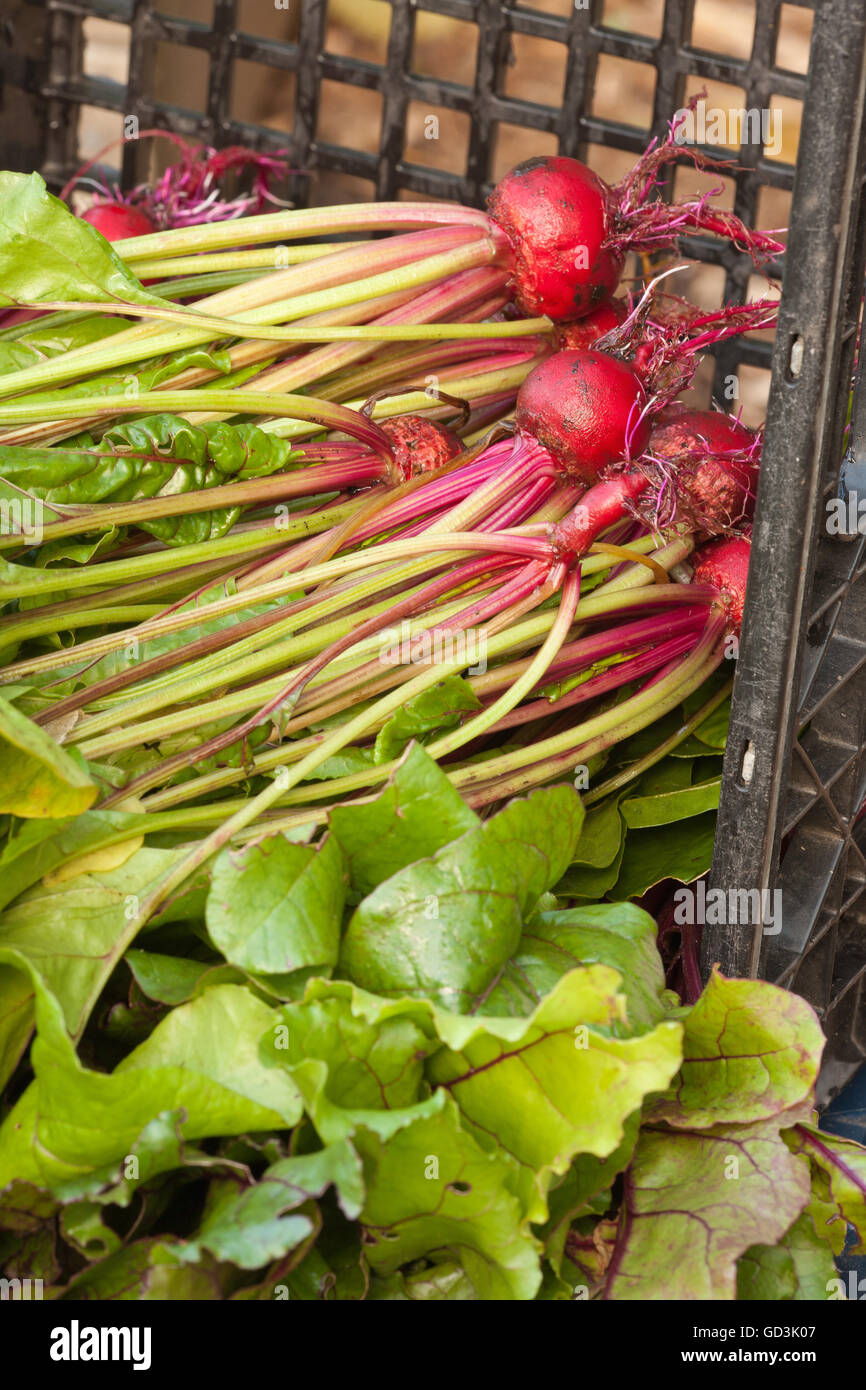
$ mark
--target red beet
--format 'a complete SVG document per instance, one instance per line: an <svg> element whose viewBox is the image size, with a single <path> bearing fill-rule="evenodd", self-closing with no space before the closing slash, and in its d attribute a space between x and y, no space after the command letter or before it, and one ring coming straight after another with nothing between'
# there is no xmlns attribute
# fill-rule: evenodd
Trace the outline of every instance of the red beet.
<svg viewBox="0 0 866 1390"><path fill-rule="evenodd" d="M759 467L759 436L731 416L718 411L693 410L682 404L672 404L659 413L651 433L648 452L652 457L671 463L675 469L676 503L670 514L711 535L726 533L735 525L751 518L753 514Z"/></svg>
<svg viewBox="0 0 866 1390"><path fill-rule="evenodd" d="M704 231L727 239L739 250L747 251L758 265L785 250L771 235L748 228L735 214L711 207L706 196L679 203L667 203L655 196L662 169L687 157L697 168L728 168L678 139L678 123L674 121L664 142L653 141L623 180L612 188L581 161L561 156L531 159L512 170L494 190L488 202L489 213L511 243L513 292L520 311L531 316L546 314L559 323L577 319L595 310L613 294L629 251L652 252L675 245L680 233L690 230ZM688 104L694 109L697 96Z"/></svg>
<svg viewBox="0 0 866 1390"><path fill-rule="evenodd" d="M381 421L381 429L391 440L395 463L402 478L408 479L422 473L433 473L463 451L463 445L460 439L444 426L423 417L410 414Z"/></svg>
<svg viewBox="0 0 866 1390"><path fill-rule="evenodd" d="M595 310L575 322L561 325L556 332L557 343L560 349L587 349L593 346L598 339L623 323L628 315L628 306L623 298L615 298L608 301Z"/></svg>
<svg viewBox="0 0 866 1390"><path fill-rule="evenodd" d="M620 278L624 256L606 245L613 232L611 192L598 176L578 160L557 156L530 160L514 168L495 189L488 202L489 213L509 238L512 247L515 297L521 312L533 317L545 314L556 320L578 319L597 307L611 296Z"/></svg>
<svg viewBox="0 0 866 1390"><path fill-rule="evenodd" d="M94 205L81 214L81 219L93 226L110 242L153 233L156 229L148 217L138 209L123 203L111 202L94 203Z"/></svg>
<svg viewBox="0 0 866 1390"><path fill-rule="evenodd" d="M641 454L649 438L650 426L643 413L647 398L641 382L628 364L598 350L567 350L548 357L533 369L522 385L517 397L516 420L519 432L530 435L547 448L556 462L570 477L588 485L596 482L604 468L618 461Z"/></svg>
<svg viewBox="0 0 866 1390"><path fill-rule="evenodd" d="M729 631L738 635L741 627L750 555L750 540L745 537L728 538L724 537L710 542L699 549L695 554L693 569L695 583L717 587L727 615Z"/></svg>

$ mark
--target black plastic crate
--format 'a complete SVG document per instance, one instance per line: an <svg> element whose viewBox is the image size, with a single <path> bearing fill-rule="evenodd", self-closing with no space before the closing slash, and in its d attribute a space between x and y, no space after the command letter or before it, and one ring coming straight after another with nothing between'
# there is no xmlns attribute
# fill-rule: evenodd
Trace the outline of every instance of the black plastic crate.
<svg viewBox="0 0 866 1390"><path fill-rule="evenodd" d="M246 32L257 20L245 0L186 0L174 0L199 18L177 18L144 0L2 0L3 85L0 97L0 166L40 170L55 190L79 167L78 116L83 105L137 117L141 128L157 126L218 145L242 143L267 150L288 147L295 169L351 176L376 198L422 195L481 203L491 185L499 126L518 127L578 158L597 145L637 155L703 78L739 88L743 109L767 109L779 98L804 103L797 167L768 156L758 142L742 145L733 174L735 212L754 223L765 189L793 190L782 309L774 344L751 337L721 345L716 354L716 391L743 368L772 371L750 587L737 670L712 886L783 892L783 930L775 936L745 926L706 929L705 965L718 961L727 973L760 975L795 989L816 1006L830 1039L824 1094L866 1053L866 820L854 821L866 794L866 564L863 535L829 536L826 504L846 487L866 498L866 373L857 380L850 434L844 439L851 371L864 290L866 7L861 0L753 0L754 33L747 57L698 48L702 0L647 0L648 34L624 30L613 0L353 0L358 11L375 2L388 21L379 63L330 52L328 0L288 0L285 39ZM415 30L433 14L470 25L477 53L473 86L414 72ZM455 173L407 160L405 131L411 103L462 114L469 128L463 167ZM599 66L613 59L655 69L650 129L597 111ZM508 95L509 65L520 36L555 44L565 70L561 104L545 105ZM379 95L381 122L375 149L352 148L353 126L348 121L338 144L323 137L322 123L334 82ZM247 73L281 74L291 98L284 131L233 116L234 74L248 63ZM129 83L85 73L83 25L91 17L129 28ZM180 45L206 76L200 110L155 97L155 78L162 44ZM725 298L744 303L753 269L748 257L701 237L684 241L686 255L723 268ZM786 23L803 10L814 11L808 76L779 66L778 45ZM298 174L287 191L299 205L318 195L316 180ZM132 141L124 149L124 175L142 175L143 148Z"/></svg>

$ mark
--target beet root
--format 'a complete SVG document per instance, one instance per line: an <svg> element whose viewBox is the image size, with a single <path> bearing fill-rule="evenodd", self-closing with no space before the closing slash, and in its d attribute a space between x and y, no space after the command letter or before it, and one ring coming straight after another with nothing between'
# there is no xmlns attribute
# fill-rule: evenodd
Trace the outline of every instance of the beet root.
<svg viewBox="0 0 866 1390"><path fill-rule="evenodd" d="M658 490L653 521L685 520L690 526L709 535L726 534L753 516L760 457L760 437L737 420L721 412L693 410L681 404L673 404L662 411L656 419L650 438L648 452L653 459L672 466L674 473L673 496L665 503L666 484Z"/></svg>
<svg viewBox="0 0 866 1390"><path fill-rule="evenodd" d="M746 537L723 537L707 543L696 552L693 563L694 582L714 586L719 592L720 598L726 612L729 632L738 636L741 628L749 564L751 541Z"/></svg>
<svg viewBox="0 0 866 1390"><path fill-rule="evenodd" d="M153 233L156 229L150 218L137 208L122 202L97 202L80 215L80 219L95 227L106 239L111 242Z"/></svg>
<svg viewBox="0 0 866 1390"><path fill-rule="evenodd" d="M583 350L591 348L600 338L622 324L628 315L628 307L624 298L613 298L582 318L574 322L560 325L555 333L559 349Z"/></svg>
<svg viewBox="0 0 866 1390"><path fill-rule="evenodd" d="M533 317L546 315L558 322L579 319L609 299L618 283L625 257L605 244L613 232L612 205L607 185L583 163L567 156L535 158L517 166L499 183L488 201L489 214L507 236L513 253L513 285L516 303L523 314Z"/></svg>
<svg viewBox="0 0 866 1390"><path fill-rule="evenodd" d="M401 479L406 480L423 473L433 473L450 461L463 451L463 445L460 439L443 425L420 416L410 414L380 421L380 427L390 440L396 469Z"/></svg>
<svg viewBox="0 0 866 1390"><path fill-rule="evenodd" d="M627 363L602 352L590 350L561 351L543 360L529 374L519 390L515 417L519 432L530 435L547 448L559 467L571 478L588 485L595 483L605 467L640 454L648 442L651 427L644 414L647 398L639 378Z"/></svg>

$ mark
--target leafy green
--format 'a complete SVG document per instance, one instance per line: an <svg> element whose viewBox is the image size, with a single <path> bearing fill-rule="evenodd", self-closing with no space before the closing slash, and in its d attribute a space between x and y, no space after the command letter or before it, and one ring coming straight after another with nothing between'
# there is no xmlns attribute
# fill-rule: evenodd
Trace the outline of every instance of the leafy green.
<svg viewBox="0 0 866 1390"><path fill-rule="evenodd" d="M615 887L617 896L623 898L639 898L656 884L670 877L689 884L707 871L711 866L715 837L716 815L709 812L691 819L629 833L626 839L622 863Z"/></svg>
<svg viewBox="0 0 866 1390"><path fill-rule="evenodd" d="M818 1236L811 1216L806 1211L793 1225L776 1246L756 1245L747 1250L737 1264L737 1297L742 1300L757 1301L814 1301L827 1299L830 1283L836 1273L831 1251L825 1241Z"/></svg>
<svg viewBox="0 0 866 1390"><path fill-rule="evenodd" d="M525 1016L551 991L560 978L578 965L604 964L614 967L620 975L620 990L626 995L628 1022L632 1028L650 1028L666 1014L661 997L664 990L664 975L656 948L656 924L651 916L631 904L605 904L538 913L526 928L518 946L484 1003L484 1012Z"/></svg>
<svg viewBox="0 0 866 1390"><path fill-rule="evenodd" d="M219 420L195 426L179 416L159 414L119 423L106 430L98 442L88 435L80 436L75 447L5 446L0 453L0 498L10 500L33 496L54 510L85 504L132 501L156 497L177 497L237 480L263 477L287 468L296 456L287 442L250 424L230 424ZM226 534L241 513L237 506L185 514L180 499L176 515L141 520L140 527L169 545L193 544Z"/></svg>
<svg viewBox="0 0 866 1390"><path fill-rule="evenodd" d="M138 986L150 999L173 1006L184 1003L197 996L206 988L216 984L243 982L244 976L240 970L220 962L207 962L130 948L126 951L124 959Z"/></svg>
<svg viewBox="0 0 866 1390"><path fill-rule="evenodd" d="M6 699L0 696L0 812L10 812L24 818L48 818L76 814L87 809L97 797L98 790L79 761L70 756L43 730Z"/></svg>
<svg viewBox="0 0 866 1390"><path fill-rule="evenodd" d="M416 740L377 794L336 808L323 835L311 824L222 849L134 940L140 899L190 849L182 830L148 838L148 813L88 810L42 821L9 817L0 870L0 1075L11 1078L11 1107L0 1125L0 1261L5 1277L42 1277L60 1299L477 1301L482 1300L805 1300L840 1296L832 1262L850 1226L866 1231L866 1158L861 1147L815 1129L812 1106L823 1036L806 1001L764 982L713 976L695 1006L681 1007L666 986L653 918L629 901L560 906L576 882L615 881L634 841L676 831L679 854L705 818L625 831L620 806L690 795L705 760L666 759L586 817L571 786L547 787L480 821ZM14 686L12 698L32 701L32 690Z"/></svg>
<svg viewBox="0 0 866 1390"><path fill-rule="evenodd" d="M1 171L0 184L0 304L38 303L48 301L121 301L142 304L158 304L163 302L143 287L104 238L87 223L75 217L62 201L49 194L40 175Z"/></svg>
<svg viewBox="0 0 866 1390"><path fill-rule="evenodd" d="M823 1043L820 1027L811 1008L798 996L764 982L727 979L716 971L685 1021L682 1069L673 1095L659 1102L652 1113L674 1127L703 1128L725 1121L747 1123L781 1114L809 1098L815 1085Z"/></svg>
<svg viewBox="0 0 866 1390"><path fill-rule="evenodd" d="M61 1006L70 1036L79 1037L102 988L134 936L139 897L177 860L178 852L143 848L119 867L103 872L80 874L57 885L41 883L26 892L0 916L0 946L18 952L39 972L40 977Z"/></svg>
<svg viewBox="0 0 866 1390"><path fill-rule="evenodd" d="M855 1228L856 1241L849 1251L862 1254L866 1248L866 1151L854 1141L820 1131L809 1123L801 1123L789 1140L792 1150L808 1158L813 1174L813 1188L816 1201L815 1214L820 1210L821 1230L830 1240L837 1253L841 1253L845 1243L844 1235L846 1222Z"/></svg>
<svg viewBox="0 0 866 1390"><path fill-rule="evenodd" d="M70 1177L101 1168L126 1154L146 1125L166 1111L186 1111L181 1130L187 1139L295 1124L300 1115L300 1101L291 1081L258 1062L258 1039L270 1024L271 1010L241 986L219 985L167 1015L145 1042L126 1057L110 1075L86 1070L76 1057L56 1001L31 970L37 993L36 1007L37 1033L30 1052L35 1079L0 1127L0 1186L17 1177L49 1187ZM0 962L11 963L15 953L3 949Z"/></svg>
<svg viewBox="0 0 866 1390"><path fill-rule="evenodd" d="M374 748L374 760L378 763L388 762L400 756L412 739L422 740L424 736L436 731L454 728L460 723L462 714L480 709L480 702L471 687L458 675L451 674L435 685L413 697L389 718L377 736Z"/></svg>
<svg viewBox="0 0 866 1390"><path fill-rule="evenodd" d="M736 1297L737 1260L754 1244L775 1245L801 1213L809 1198L809 1167L792 1155L781 1136L777 1119L737 1126L721 1125L699 1131L666 1132L650 1128L643 1129L625 1180L622 1212L605 1297L615 1300L729 1300Z"/></svg>
<svg viewBox="0 0 866 1390"><path fill-rule="evenodd" d="M635 829L664 825L684 820L718 808L721 788L721 776L711 780L677 790L651 794L645 794L624 799L621 804L621 811L627 827Z"/></svg>
<svg viewBox="0 0 866 1390"><path fill-rule="evenodd" d="M330 816L331 831L341 845L348 860L352 886L364 896L394 874L419 859L430 857L463 833L479 825L479 819L460 797L448 779L420 745L413 743L378 797L358 806L336 806Z"/></svg>
<svg viewBox="0 0 866 1390"><path fill-rule="evenodd" d="M167 1249L184 1263L196 1263L206 1249L218 1260L230 1261L242 1269L257 1269L283 1256L316 1230L311 1215L296 1210L335 1184L345 1215L357 1218L364 1198L360 1159L350 1144L345 1140L317 1152L288 1158L268 1167L257 1182L239 1190L237 1183L227 1178L212 1187L201 1224L193 1240L168 1244Z"/></svg>
<svg viewBox="0 0 866 1390"><path fill-rule="evenodd" d="M496 1154L485 1152L461 1126L458 1109L445 1090L438 1090L425 1113L405 1113L401 1124L387 1137L359 1127L352 1142L362 1157L366 1198L361 1217L366 1237L365 1252L372 1270L385 1276L420 1256L457 1257L479 1299L532 1299L539 1285L538 1244L525 1227L518 1200L508 1189L508 1170Z"/></svg>
<svg viewBox="0 0 866 1390"><path fill-rule="evenodd" d="M664 1088L680 1064L681 1024L662 1020L654 1029L633 1037L614 1037L612 1025L625 1014L624 1001L617 993L618 975L607 966L593 965L564 974L526 1020L479 1017L465 1042L452 1034L453 1042L435 1053L427 1068L432 1081L447 1088L482 1147L503 1153L526 1169L521 1187L534 1220L546 1220L546 1206L529 1195L533 1188L543 1200L551 1175L564 1173L577 1153L608 1157L622 1143L624 1122L649 1093ZM604 1108L592 1105L593 1096L605 1095Z"/></svg>
<svg viewBox="0 0 866 1390"><path fill-rule="evenodd" d="M353 913L343 940L341 969L365 988L387 995L402 993L431 997L464 1013L476 1005L518 943L522 925L541 895L557 882L575 850L583 814L577 795L568 787L558 787L510 804L490 819L429 857L398 871L372 891Z"/></svg>
<svg viewBox="0 0 866 1390"><path fill-rule="evenodd" d="M213 866L211 889L204 912L210 938L228 962L260 975L286 974L315 965L325 972L336 963L339 951L340 928L345 892L345 879L342 854L337 841L330 835L317 847L292 843L280 835L273 835L239 850L224 849Z"/></svg>

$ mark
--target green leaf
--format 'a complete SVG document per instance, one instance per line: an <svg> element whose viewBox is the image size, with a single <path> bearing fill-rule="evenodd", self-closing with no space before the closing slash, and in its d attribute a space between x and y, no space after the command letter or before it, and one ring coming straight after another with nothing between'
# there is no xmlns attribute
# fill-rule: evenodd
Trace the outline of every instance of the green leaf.
<svg viewBox="0 0 866 1390"><path fill-rule="evenodd" d="M644 1128L625 1179L623 1206L604 1297L610 1300L662 1301L733 1300L736 1296L737 1262L753 1245L775 1245L802 1212L809 1198L808 1166L789 1152L775 1119L748 1125L722 1125L696 1132Z"/></svg>
<svg viewBox="0 0 866 1390"><path fill-rule="evenodd" d="M375 764L372 749L349 746L330 757L310 772L304 782L325 781L366 771Z"/></svg>
<svg viewBox="0 0 866 1390"><path fill-rule="evenodd" d="M702 743L716 749L724 749L729 726L731 701L729 697L709 715L695 731L695 738ZM683 711L686 718L690 718L729 678L729 668L718 670L683 702Z"/></svg>
<svg viewBox="0 0 866 1390"><path fill-rule="evenodd" d="M37 990L37 1033L30 1052L36 1079L0 1125L0 1187L15 1176L47 1187L103 1168L128 1153L145 1126L166 1111L186 1111L182 1134L188 1139L291 1126L298 1120L302 1103L288 1076L264 1066L258 1059L258 1042L272 1021L272 1011L243 987L226 985L207 990L201 997L170 1012L143 1044L128 1055L110 1075L87 1070L79 1062L64 1028L59 1006L32 971ZM11 962L16 953L3 950L0 959Z"/></svg>
<svg viewBox="0 0 866 1390"><path fill-rule="evenodd" d="M718 778L676 791L645 795L639 795L622 801L621 809L626 825L634 829L663 825L688 819L718 808L722 778Z"/></svg>
<svg viewBox="0 0 866 1390"><path fill-rule="evenodd" d="M613 864L620 848L623 836L623 829L618 807L618 797L607 798L587 811L579 839L574 854L574 864L597 868L607 868Z"/></svg>
<svg viewBox="0 0 866 1390"><path fill-rule="evenodd" d="M606 866L598 868L578 863L573 864L557 884L556 891L558 897L582 899L593 902L609 893L617 882L625 850L626 840L624 827L617 809L617 818L620 829L620 840L614 859Z"/></svg>
<svg viewBox="0 0 866 1390"><path fill-rule="evenodd" d="M158 1237L152 1237L133 1243L93 1264L70 1282L60 1301L198 1301L223 1299L226 1295L221 1285L219 1267L209 1258L199 1266L185 1265L170 1249L168 1242Z"/></svg>
<svg viewBox="0 0 866 1390"><path fill-rule="evenodd" d="M116 300L145 304L163 303L159 298L146 291L101 234L73 214L62 201L49 194L42 178L36 172L28 175L3 170L0 175L0 305L47 301Z"/></svg>
<svg viewBox="0 0 866 1390"><path fill-rule="evenodd" d="M574 852L584 813L574 790L561 785L512 802L496 815L426 859L411 864L378 886L359 906L348 924L341 955L341 970L362 987L384 995L404 994L432 998L463 1013L474 1007L518 944L523 922L542 894L558 881Z"/></svg>
<svg viewBox="0 0 866 1390"><path fill-rule="evenodd" d="M337 962L345 890L345 876L341 849L333 836L328 836L316 847L292 843L280 835L274 835L238 850L225 848L214 863L211 888L206 907L206 923L210 937L229 963L261 975L283 974L313 966L326 970Z"/></svg>
<svg viewBox="0 0 866 1390"><path fill-rule="evenodd" d="M552 1175L565 1173L578 1152L606 1158L623 1142L623 1124L649 1093L665 1088L679 1069L682 1025L666 1020L636 1037L612 1037L613 1025L624 1020L626 1000L618 993L619 975L604 965L577 967L561 978L527 1019L481 1017L458 1021L465 1037L457 1041L458 1028L445 1029L441 1013L437 1015L437 1030L450 1044L437 1051L427 1063L428 1076L435 1084L446 1087L481 1146L509 1156L524 1168L521 1186L532 1220L546 1220L545 1194Z"/></svg>
<svg viewBox="0 0 866 1390"><path fill-rule="evenodd" d="M695 759L686 759L669 756L644 773L634 785L625 793L626 797L648 796L681 790L692 785Z"/></svg>
<svg viewBox="0 0 866 1390"><path fill-rule="evenodd" d="M819 1229L833 1245L836 1252L840 1253L845 1244L845 1223L850 1223L858 1239L848 1253L863 1253L866 1248L866 1148L852 1140L829 1134L808 1123L802 1123L788 1136L792 1149L808 1158L812 1168L814 1193L821 1216Z"/></svg>
<svg viewBox="0 0 866 1390"><path fill-rule="evenodd" d="M19 364L29 366L32 362L48 359L81 347L90 346L126 329L129 325L122 317L113 317L96 313L91 314L70 312L46 315L33 321L23 333L19 325L15 341L3 339L0 343L0 348L21 348L30 359Z"/></svg>
<svg viewBox="0 0 866 1390"><path fill-rule="evenodd" d="M315 1228L309 1215L298 1212L297 1208L322 1195L332 1185L336 1187L343 1212L354 1219L362 1208L364 1193L359 1156L346 1140L314 1153L287 1158L269 1167L258 1180L239 1191L238 1184L228 1178L212 1186L201 1225L192 1240L168 1243L167 1249L184 1263L197 1262L207 1250L218 1260L230 1262L245 1270L260 1269L270 1261L280 1259L312 1234Z"/></svg>
<svg viewBox="0 0 866 1390"><path fill-rule="evenodd" d="M815 1301L827 1299L836 1271L830 1247L817 1233L811 1216L806 1211L793 1225L776 1246L756 1245L747 1250L737 1265L737 1299L751 1301Z"/></svg>
<svg viewBox="0 0 866 1390"><path fill-rule="evenodd" d="M4 1088L13 1074L28 1043L33 1024L33 1010L35 991L27 974L5 963L0 968L0 1091Z"/></svg>
<svg viewBox="0 0 866 1390"><path fill-rule="evenodd" d="M737 1299L748 1301L786 1301L794 1298L797 1288L797 1278L793 1259L783 1242L776 1246L756 1245L746 1251L737 1263Z"/></svg>
<svg viewBox="0 0 866 1390"><path fill-rule="evenodd" d="M0 909L4 908L17 897L60 866L84 854L97 850L125 830L132 832L131 838L148 824L147 814L107 811L87 811L75 817L26 821L17 827L0 854Z"/></svg>
<svg viewBox="0 0 866 1390"><path fill-rule="evenodd" d="M617 970L627 1002L628 1023L632 1030L652 1027L666 1015L660 998L665 988L664 973L656 945L656 923L649 914L627 902L540 913L525 930L514 956L506 963L499 980L484 1002L484 1013L527 1015L564 975L579 965L603 964Z"/></svg>
<svg viewBox="0 0 866 1390"><path fill-rule="evenodd" d="M119 868L101 873L84 873L53 887L41 883L22 895L0 918L0 946L20 953L37 971L62 1008L67 1029L74 1038L80 1036L98 996L135 933L134 922L138 898L177 860L182 851L140 849Z"/></svg>
<svg viewBox="0 0 866 1390"><path fill-rule="evenodd" d="M120 423L106 429L98 443L89 436L81 436L76 448L55 445L46 447L5 446L0 461L0 498L10 501L26 497L40 499L48 508L109 502L128 502L160 496L182 497L186 493L221 485L231 480L263 477L287 468L297 456L286 441L251 424L230 424L220 421L194 425L179 416L162 413ZM224 535L238 518L240 508L224 507L209 511L185 514L179 501L176 515L140 521L139 526L169 545L196 543Z"/></svg>
<svg viewBox="0 0 866 1390"><path fill-rule="evenodd" d="M283 1007L262 1045L262 1057L287 1069L324 1144L334 1143L351 1133L359 1123L377 1129L380 1120L390 1125L394 1113L414 1105L420 1099L425 1058L438 1047L429 1008L410 1000L388 1001L365 993L346 982L310 981L303 1000Z"/></svg>
<svg viewBox="0 0 866 1390"><path fill-rule="evenodd" d="M352 886L364 896L399 870L434 854L452 841L480 824L478 817L466 804L433 759L417 744L413 744L378 796L361 805L333 807L329 820L331 831L341 845L348 859Z"/></svg>
<svg viewBox="0 0 866 1390"><path fill-rule="evenodd" d="M82 767L47 734L0 695L0 811L26 818L54 818L76 814L87 809L97 797L98 791Z"/></svg>
<svg viewBox="0 0 866 1390"><path fill-rule="evenodd" d="M402 755L409 742L436 731L454 728L461 722L462 714L480 709L480 701L471 687L459 675L453 674L412 698L389 718L377 736L374 747L374 759L376 763L386 763Z"/></svg>
<svg viewBox="0 0 866 1390"><path fill-rule="evenodd" d="M103 1208L96 1202L80 1201L63 1208L60 1214L60 1230L63 1238L88 1260L104 1258L119 1249L121 1244L120 1237L103 1222Z"/></svg>
<svg viewBox="0 0 866 1390"><path fill-rule="evenodd" d="M614 886L618 898L639 898L656 884L670 877L688 884L709 870L712 861L716 822L715 813L705 813L690 820L628 833L620 872Z"/></svg>
<svg viewBox="0 0 866 1390"><path fill-rule="evenodd" d="M810 1097L817 1078L824 1038L813 1010L801 997L763 981L726 978L715 971L700 998L684 1019L683 1066L672 1095L658 1102L652 1115L675 1127L702 1128L725 1122L748 1123L781 1114Z"/></svg>
<svg viewBox="0 0 866 1390"><path fill-rule="evenodd" d="M342 1220L336 1213L330 1211L314 1245L285 1277L289 1299L305 1301L359 1301L368 1297L371 1283L369 1272L361 1241L360 1225Z"/></svg>
<svg viewBox="0 0 866 1390"><path fill-rule="evenodd" d="M242 983L244 979L242 972L218 961L206 962L129 948L123 956L139 988L148 998L172 1006L187 1002L215 984Z"/></svg>
<svg viewBox="0 0 866 1390"><path fill-rule="evenodd" d="M540 1283L539 1244L527 1231L518 1201L508 1190L508 1170L494 1153L485 1152L461 1126L457 1107L442 1090L432 1099L430 1112L406 1119L388 1138L359 1127L353 1142L362 1157L366 1198L361 1217L365 1230L365 1251L371 1268L380 1275L389 1275L410 1261L426 1256L459 1260L479 1298L487 1300L532 1299Z"/></svg>

